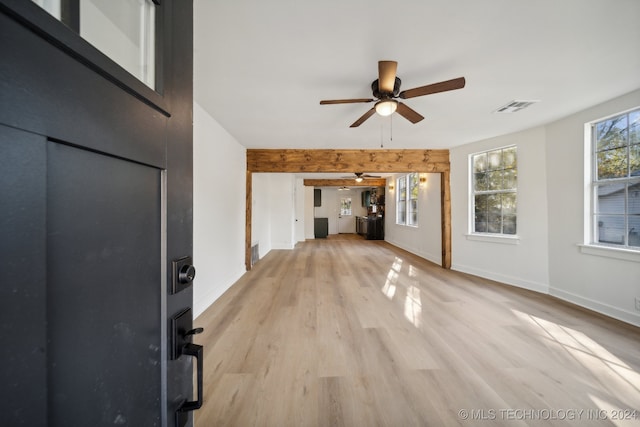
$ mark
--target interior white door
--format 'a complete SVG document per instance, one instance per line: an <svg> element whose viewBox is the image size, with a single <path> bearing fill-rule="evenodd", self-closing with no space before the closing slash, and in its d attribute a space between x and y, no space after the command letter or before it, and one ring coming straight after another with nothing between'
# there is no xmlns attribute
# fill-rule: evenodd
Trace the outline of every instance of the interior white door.
<svg viewBox="0 0 640 427"><path fill-rule="evenodd" d="M351 191L341 191L339 199L340 207L339 205L338 226L338 233L343 234L351 233L355 233L355 217L353 214L353 199Z"/></svg>

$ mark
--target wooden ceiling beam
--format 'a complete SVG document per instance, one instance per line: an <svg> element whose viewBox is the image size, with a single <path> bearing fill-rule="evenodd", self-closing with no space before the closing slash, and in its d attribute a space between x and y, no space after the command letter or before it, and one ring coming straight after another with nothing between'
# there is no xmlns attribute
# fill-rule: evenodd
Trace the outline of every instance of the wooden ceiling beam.
<svg viewBox="0 0 640 427"><path fill-rule="evenodd" d="M441 219L442 241L442 268L451 269L451 209L449 149L431 150L392 150L334 150L260 149L248 149L246 153L247 158L246 185L245 262L247 271L251 269L251 259L252 177L252 173L266 172L283 173L312 173L316 172L339 173L401 173L406 172L441 173ZM355 180L345 180L350 183L344 186L355 186ZM370 180L364 185L372 185Z"/></svg>
<svg viewBox="0 0 640 427"><path fill-rule="evenodd" d="M303 179L304 186L325 187L382 187L386 186L386 179L382 178L367 178L360 182L356 182L355 179Z"/></svg>
<svg viewBox="0 0 640 427"><path fill-rule="evenodd" d="M321 149L315 150L293 149L247 149L247 172L272 172L311 173L324 172L353 173L357 172L370 173L424 172L435 173L449 171L450 167L449 158L449 150L445 149L424 150L416 149L382 149L378 150L336 149Z"/></svg>

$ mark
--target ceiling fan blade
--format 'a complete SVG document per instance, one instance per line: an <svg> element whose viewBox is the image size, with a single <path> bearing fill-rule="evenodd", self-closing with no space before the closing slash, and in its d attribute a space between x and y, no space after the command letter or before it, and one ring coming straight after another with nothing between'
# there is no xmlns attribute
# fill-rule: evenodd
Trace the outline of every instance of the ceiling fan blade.
<svg viewBox="0 0 640 427"><path fill-rule="evenodd" d="M406 99L421 96L443 92L453 90L460 89L464 87L466 82L464 77L460 77L455 79L450 80L415 88L406 90L401 92L398 96L403 99Z"/></svg>
<svg viewBox="0 0 640 427"><path fill-rule="evenodd" d="M320 101L320 105L338 104L355 103L366 103L374 101L374 99L368 98L363 98L359 99L354 99L332 100L322 100Z"/></svg>
<svg viewBox="0 0 640 427"><path fill-rule="evenodd" d="M397 69L397 61L379 61L378 66L379 75L378 84L378 88L379 92L384 93L393 93L394 88Z"/></svg>
<svg viewBox="0 0 640 427"><path fill-rule="evenodd" d="M398 102L397 108L396 112L414 124L424 119L424 117L409 107L405 104Z"/></svg>
<svg viewBox="0 0 640 427"><path fill-rule="evenodd" d="M349 127L357 127L359 126L370 117L375 113L375 108L372 108L369 110L356 121Z"/></svg>

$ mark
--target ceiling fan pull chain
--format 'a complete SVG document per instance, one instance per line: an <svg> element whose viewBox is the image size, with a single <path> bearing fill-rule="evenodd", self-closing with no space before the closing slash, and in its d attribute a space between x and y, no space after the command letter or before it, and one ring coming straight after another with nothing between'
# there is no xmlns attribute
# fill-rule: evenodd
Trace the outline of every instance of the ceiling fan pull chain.
<svg viewBox="0 0 640 427"><path fill-rule="evenodd" d="M390 115L390 143L394 142L393 141L393 115Z"/></svg>
<svg viewBox="0 0 640 427"><path fill-rule="evenodd" d="M383 148L383 124L381 121L380 132L380 147Z"/></svg>

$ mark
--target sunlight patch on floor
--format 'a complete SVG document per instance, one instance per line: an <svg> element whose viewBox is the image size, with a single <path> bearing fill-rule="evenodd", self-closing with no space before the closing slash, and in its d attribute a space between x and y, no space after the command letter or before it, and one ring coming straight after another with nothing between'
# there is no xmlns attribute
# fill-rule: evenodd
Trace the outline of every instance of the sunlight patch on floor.
<svg viewBox="0 0 640 427"><path fill-rule="evenodd" d="M542 335L559 345L577 362L589 371L598 382L608 388L612 388L631 399L628 404L640 405L640 397L632 397L640 395L640 374L597 342L582 332L517 310L510 310L520 319L535 327ZM600 409L606 409L599 405Z"/></svg>
<svg viewBox="0 0 640 427"><path fill-rule="evenodd" d="M398 280L402 266L403 260L397 257L396 257L389 271L384 285L381 290L384 295L390 300L392 300L395 294L396 290L396 284Z"/></svg>
<svg viewBox="0 0 640 427"><path fill-rule="evenodd" d="M409 286L407 290L404 307L404 312L405 318L411 322L415 327L419 328L422 323L422 307L420 291L417 287L413 286Z"/></svg>
<svg viewBox="0 0 640 427"><path fill-rule="evenodd" d="M415 267L412 265L410 265L409 268L409 277L417 277L419 272L419 270Z"/></svg>

